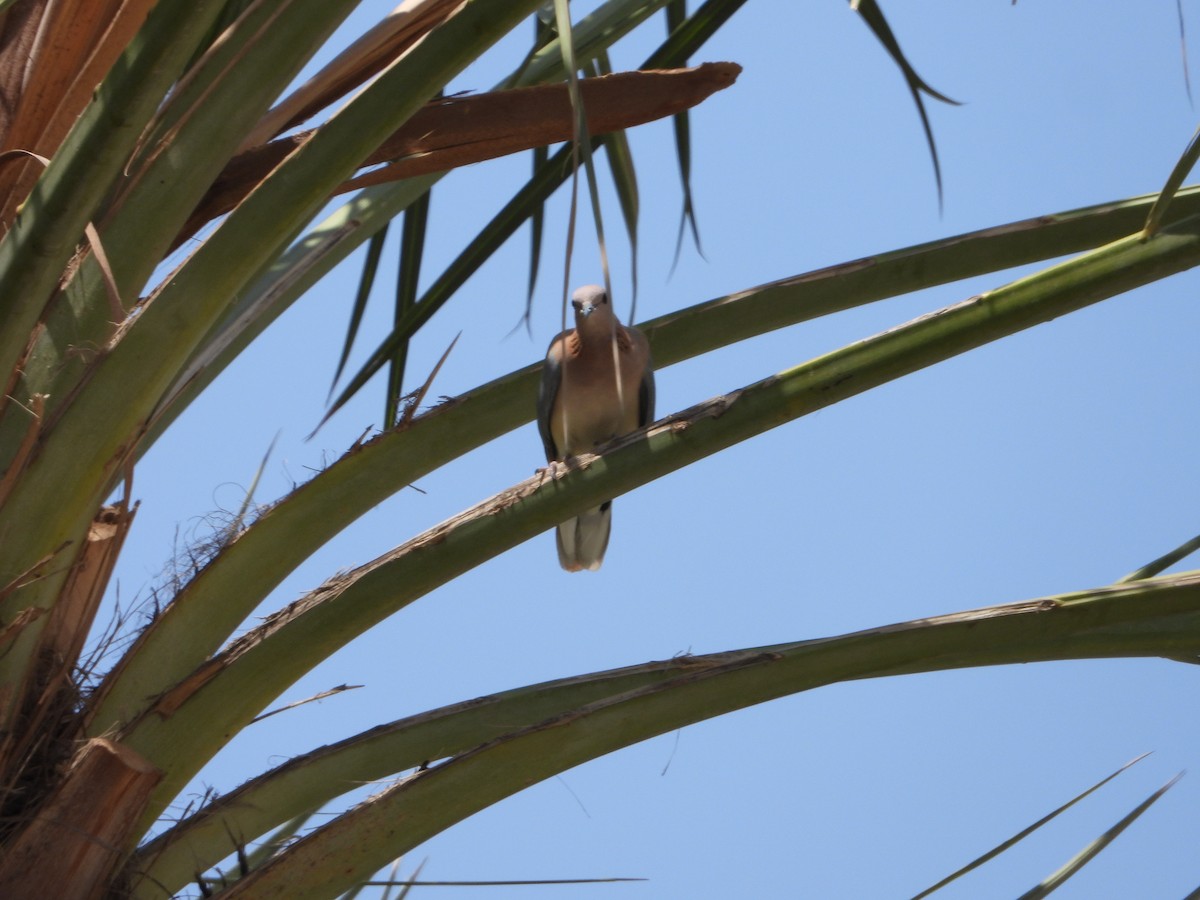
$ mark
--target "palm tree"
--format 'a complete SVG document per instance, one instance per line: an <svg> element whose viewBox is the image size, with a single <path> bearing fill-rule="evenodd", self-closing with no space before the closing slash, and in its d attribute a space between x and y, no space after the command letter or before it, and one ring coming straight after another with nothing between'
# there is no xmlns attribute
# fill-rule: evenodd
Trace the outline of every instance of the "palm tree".
<svg viewBox="0 0 1200 900"><path fill-rule="evenodd" d="M222 896L335 897L437 833L529 785L611 751L735 709L838 681L1015 662L1116 657L1195 658L1196 574L1156 577L1175 557L1138 571L1122 584L827 638L703 654L562 678L406 716L314 749L168 821L166 813L209 761L314 666L400 609L578 512L771 429L985 344L1184 270L1200 261L1195 191L1168 192L1164 225L1145 226L1153 198L1124 201L986 229L755 287L642 323L661 368L779 328L910 292L1076 253L1081 255L677 413L565 472L540 473L326 582L252 626L247 620L291 572L377 503L532 418L537 366L526 366L434 405L439 365L404 397L408 341L457 295L470 277L572 172L570 148L536 156L534 177L421 295L416 290L432 185L452 168L573 138L576 109L613 160L628 231L636 232L634 185L623 129L684 112L738 78L733 63L682 68L742 3L711 0L688 14L679 3L604 2L572 32L541 20L537 45L491 93L436 99L456 75L537 10L539 2L406 2L292 90L289 86L358 4L315 0L201 0L188 4L20 0L3 4L0 290L9 303L0 336L8 387L0 419L0 529L3 839L0 880L5 896L168 897L196 882ZM83 664L84 648L136 511L138 462L246 347L339 261L367 242L366 298L389 222L403 214L405 253L392 328L339 389L336 411L377 372L389 371L384 427L269 506L240 508L192 558L135 637L98 667ZM607 50L664 8L672 27L638 71L583 80L574 104L564 70L607 71ZM874 2L856 8L900 67L919 106L933 94L906 62ZM292 842L310 815L363 783L403 777ZM203 875L233 855L219 884ZM332 196L357 191L315 221ZM678 118L683 158L691 142Z"/></svg>

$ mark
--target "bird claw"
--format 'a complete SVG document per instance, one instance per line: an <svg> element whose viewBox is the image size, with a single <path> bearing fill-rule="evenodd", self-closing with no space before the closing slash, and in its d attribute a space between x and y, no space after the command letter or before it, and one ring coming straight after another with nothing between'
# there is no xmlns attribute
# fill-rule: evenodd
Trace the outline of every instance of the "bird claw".
<svg viewBox="0 0 1200 900"><path fill-rule="evenodd" d="M553 460L548 462L545 466L538 468L535 473L540 476L539 483L539 488L547 479L555 481L571 469L567 462Z"/></svg>

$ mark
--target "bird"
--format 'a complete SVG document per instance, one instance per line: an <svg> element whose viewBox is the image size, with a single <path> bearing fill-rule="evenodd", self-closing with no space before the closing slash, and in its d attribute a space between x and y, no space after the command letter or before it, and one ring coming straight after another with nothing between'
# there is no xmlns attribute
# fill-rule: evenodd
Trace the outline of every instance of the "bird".
<svg viewBox="0 0 1200 900"><path fill-rule="evenodd" d="M538 425L548 463L555 463L594 449L598 445L654 422L655 382L648 340L638 329L621 325L604 288L594 284L578 288L572 296L575 326L552 339L544 363L538 397ZM611 499L557 526L556 541L560 565L568 572L597 571L603 562L611 528Z"/></svg>

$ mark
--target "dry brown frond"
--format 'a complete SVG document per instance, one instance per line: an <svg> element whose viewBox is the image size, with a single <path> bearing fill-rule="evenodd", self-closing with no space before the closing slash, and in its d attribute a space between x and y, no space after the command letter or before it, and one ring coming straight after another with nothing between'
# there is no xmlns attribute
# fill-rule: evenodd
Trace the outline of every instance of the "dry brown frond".
<svg viewBox="0 0 1200 900"><path fill-rule="evenodd" d="M573 116L566 84L553 84L434 100L425 106L363 162L363 166L387 165L341 184L337 194L370 185L446 170L573 138ZM625 72L581 81L590 134L603 134L667 117L697 105L710 95L733 84L742 68L735 63L708 63L689 69ZM306 131L245 151L233 159L191 216L174 243L177 247L207 223L234 208L277 166L316 132Z"/></svg>

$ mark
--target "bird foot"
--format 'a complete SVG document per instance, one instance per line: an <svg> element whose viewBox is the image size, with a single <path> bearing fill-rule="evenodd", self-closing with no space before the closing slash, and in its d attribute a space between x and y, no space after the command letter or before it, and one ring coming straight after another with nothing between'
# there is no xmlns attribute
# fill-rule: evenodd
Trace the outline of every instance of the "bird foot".
<svg viewBox="0 0 1200 900"><path fill-rule="evenodd" d="M535 473L540 476L539 487L548 479L555 480L561 477L572 468L567 462L551 460L544 466L538 468Z"/></svg>

